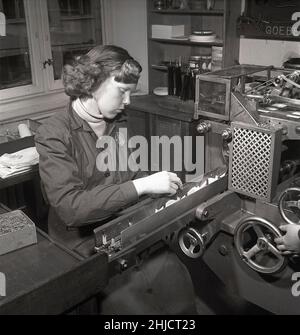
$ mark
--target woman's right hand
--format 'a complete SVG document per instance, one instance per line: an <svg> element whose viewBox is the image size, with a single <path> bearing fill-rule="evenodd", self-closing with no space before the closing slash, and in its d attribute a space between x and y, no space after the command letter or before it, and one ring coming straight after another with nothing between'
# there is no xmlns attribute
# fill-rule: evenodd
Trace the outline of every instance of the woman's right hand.
<svg viewBox="0 0 300 335"><path fill-rule="evenodd" d="M300 226L296 224L287 224L279 227L281 231L286 232L284 233L286 234L281 237L274 239L274 240L277 245L277 249L281 251L284 255L289 255L293 253L300 253L300 241L299 236Z"/></svg>
<svg viewBox="0 0 300 335"><path fill-rule="evenodd" d="M175 173L163 171L145 177L134 180L133 181L135 187L139 196L145 194L168 194L173 195L177 192L178 188L182 189L182 183L179 177Z"/></svg>

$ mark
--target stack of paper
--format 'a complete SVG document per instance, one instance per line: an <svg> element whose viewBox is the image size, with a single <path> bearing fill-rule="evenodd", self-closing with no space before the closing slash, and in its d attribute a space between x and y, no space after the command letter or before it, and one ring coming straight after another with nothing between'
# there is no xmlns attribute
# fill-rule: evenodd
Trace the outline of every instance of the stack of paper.
<svg viewBox="0 0 300 335"><path fill-rule="evenodd" d="M185 26L183 25L152 25L152 38L169 39L181 37L185 35Z"/></svg>
<svg viewBox="0 0 300 335"><path fill-rule="evenodd" d="M35 165L39 163L39 156L37 151L35 147L30 147L11 154L5 153L0 158L0 177L3 179L10 177L29 170Z"/></svg>

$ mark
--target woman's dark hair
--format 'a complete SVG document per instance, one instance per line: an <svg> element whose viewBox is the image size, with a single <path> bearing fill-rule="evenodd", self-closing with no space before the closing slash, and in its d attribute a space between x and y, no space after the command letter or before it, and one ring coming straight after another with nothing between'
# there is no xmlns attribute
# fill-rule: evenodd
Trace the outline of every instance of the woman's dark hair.
<svg viewBox="0 0 300 335"><path fill-rule="evenodd" d="M98 89L101 84L110 76L114 75L116 81L127 84L137 84L142 69L141 65L129 55L127 51L123 48L111 45L105 45L103 46L97 46L90 50L87 54L78 57L70 64L65 65L63 69L62 78L66 94L73 98L71 99L91 97L93 92Z"/></svg>

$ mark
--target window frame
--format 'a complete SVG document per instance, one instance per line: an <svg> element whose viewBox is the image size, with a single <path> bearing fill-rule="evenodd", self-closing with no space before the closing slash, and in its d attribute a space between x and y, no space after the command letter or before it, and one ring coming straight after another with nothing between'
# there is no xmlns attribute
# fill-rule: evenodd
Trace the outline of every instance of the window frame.
<svg viewBox="0 0 300 335"><path fill-rule="evenodd" d="M49 24L48 15L47 0L24 0L24 7L30 57L32 76L32 84L26 85L0 90L0 120L4 120L8 118L20 117L40 112L54 110L65 106L69 99L64 92L61 80L55 80L53 66L43 66L43 60L51 59L52 55ZM99 8L101 9L102 40L105 44L103 12L103 4L107 0L95 0L100 2Z"/></svg>
<svg viewBox="0 0 300 335"><path fill-rule="evenodd" d="M8 101L12 99L20 97L39 93L44 91L45 89L44 83L42 79L42 75L39 66L41 58L40 39L41 37L39 33L38 26L38 20L31 20L33 14L37 18L37 8L32 1L28 0L24 0L25 19L28 42L29 53L31 66L32 80L32 84L20 86L4 89L0 91L0 102L6 100Z"/></svg>

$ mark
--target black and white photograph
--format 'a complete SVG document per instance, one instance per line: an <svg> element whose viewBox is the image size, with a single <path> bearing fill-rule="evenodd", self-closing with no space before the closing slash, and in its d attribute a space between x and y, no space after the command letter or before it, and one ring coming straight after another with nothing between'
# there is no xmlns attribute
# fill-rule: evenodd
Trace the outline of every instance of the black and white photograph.
<svg viewBox="0 0 300 335"><path fill-rule="evenodd" d="M204 316L249 316L300 315L300 0L0 0L0 316L25 315L72 317L93 317L99 331L105 333L195 333L200 331Z"/></svg>

